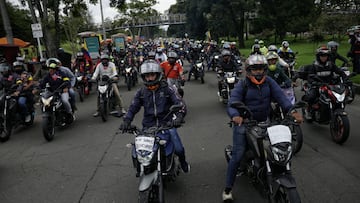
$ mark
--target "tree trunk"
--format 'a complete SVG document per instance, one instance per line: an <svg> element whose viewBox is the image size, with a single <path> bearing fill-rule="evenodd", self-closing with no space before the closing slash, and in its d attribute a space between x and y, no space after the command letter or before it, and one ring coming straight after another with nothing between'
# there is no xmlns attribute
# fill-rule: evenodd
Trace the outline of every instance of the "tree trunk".
<svg viewBox="0 0 360 203"><path fill-rule="evenodd" d="M8 44L14 44L13 35L11 26L8 14L6 7L5 0L0 0L0 8L2 19L3 19L4 29L6 33L6 36Z"/></svg>

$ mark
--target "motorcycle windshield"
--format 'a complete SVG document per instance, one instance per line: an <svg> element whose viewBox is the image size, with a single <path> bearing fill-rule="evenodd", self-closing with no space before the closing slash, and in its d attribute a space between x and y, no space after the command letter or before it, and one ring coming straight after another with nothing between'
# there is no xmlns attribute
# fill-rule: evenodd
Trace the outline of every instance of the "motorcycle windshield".
<svg viewBox="0 0 360 203"><path fill-rule="evenodd" d="M279 143L286 142L291 143L292 137L291 132L288 126L282 125L275 125L267 128L268 136L270 140L271 145L274 145Z"/></svg>

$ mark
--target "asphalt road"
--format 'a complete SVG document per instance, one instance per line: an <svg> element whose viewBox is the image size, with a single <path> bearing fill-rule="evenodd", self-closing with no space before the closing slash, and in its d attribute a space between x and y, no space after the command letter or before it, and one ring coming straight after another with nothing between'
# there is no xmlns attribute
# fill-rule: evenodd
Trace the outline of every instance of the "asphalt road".
<svg viewBox="0 0 360 203"><path fill-rule="evenodd" d="M8 142L0 144L0 203L12 203L33 202L40 203L59 202L64 203L81 202L86 203L99 202L124 203L137 202L137 192L138 180L135 176L135 171L132 166L130 151L125 145L133 141L133 135L115 133L122 120L111 116L107 122L102 122L100 118L93 118L96 102L96 93L94 92L82 103L78 102L77 119L73 125L63 129L56 129L56 138L51 142L47 142L44 138L41 131L41 114L37 113L34 126L27 128L20 128L16 129ZM167 185L165 196L167 202L183 203L204 202L221 202L221 195L225 182L226 163L223 151L225 146L231 143L232 138L231 131L227 124L229 120L226 114L224 105L219 102L216 94L217 90L217 80L214 72L207 72L205 78L205 84L193 80L185 84L185 99L189 108L185 125L178 130L186 149L187 160L191 163L191 173L181 175L176 181ZM303 123L302 128L304 135L304 145L302 149L293 159L292 167L302 201L311 203L360 202L360 176L358 172L360 168L360 141L359 134L360 106L358 98L354 103L347 107L351 124L351 133L347 142L341 146L331 141L329 130L329 126ZM239 177L236 182L233 193L236 202L266 202L250 183L248 177ZM121 83L120 88L127 107L136 91L126 91L125 84ZM134 124L141 125L142 111L135 118Z"/></svg>

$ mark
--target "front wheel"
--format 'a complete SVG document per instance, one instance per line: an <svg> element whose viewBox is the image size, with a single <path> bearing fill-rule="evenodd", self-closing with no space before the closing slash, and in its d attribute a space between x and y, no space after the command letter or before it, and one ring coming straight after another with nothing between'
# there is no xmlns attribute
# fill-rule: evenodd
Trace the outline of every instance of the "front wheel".
<svg viewBox="0 0 360 203"><path fill-rule="evenodd" d="M205 81L204 80L204 76L201 76L201 82L203 85Z"/></svg>
<svg viewBox="0 0 360 203"><path fill-rule="evenodd" d="M278 203L300 203L301 201L298 191L297 192L296 188L286 188L282 186L281 185L278 191L273 200L269 202Z"/></svg>
<svg viewBox="0 0 360 203"><path fill-rule="evenodd" d="M104 101L100 104L99 111L103 122L106 122L108 118L108 106L106 101Z"/></svg>
<svg viewBox="0 0 360 203"><path fill-rule="evenodd" d="M128 77L126 83L127 83L127 87L128 91L131 91L132 83L132 79L131 81L130 77Z"/></svg>
<svg viewBox="0 0 360 203"><path fill-rule="evenodd" d="M82 103L84 100L84 91L85 93L84 86L82 85L78 88L79 98Z"/></svg>
<svg viewBox="0 0 360 203"><path fill-rule="evenodd" d="M350 130L350 123L348 118L347 115L334 115L334 116L330 123L330 128L331 136L334 142L335 142L338 144L342 144L348 139Z"/></svg>
<svg viewBox="0 0 360 203"><path fill-rule="evenodd" d="M6 123L5 121L2 127L3 128L1 133L0 136L0 140L1 142L5 142L8 141L11 135L12 131L12 126L10 122L10 120L8 117Z"/></svg>
<svg viewBox="0 0 360 203"><path fill-rule="evenodd" d="M55 118L52 116L47 116L49 117L44 117L42 121L42 128L43 134L46 140L48 141L52 141L54 139L55 131Z"/></svg>

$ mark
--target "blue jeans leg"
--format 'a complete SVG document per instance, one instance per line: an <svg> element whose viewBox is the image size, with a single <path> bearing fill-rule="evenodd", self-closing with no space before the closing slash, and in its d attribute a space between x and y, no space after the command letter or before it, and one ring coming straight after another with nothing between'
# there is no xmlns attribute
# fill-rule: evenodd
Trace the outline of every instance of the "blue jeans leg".
<svg viewBox="0 0 360 203"><path fill-rule="evenodd" d="M176 128L171 128L173 129L169 129L170 136L171 141L174 145L175 150L175 154L179 157L179 161L182 163L184 163L186 161L185 156L185 151L182 143Z"/></svg>
<svg viewBox="0 0 360 203"><path fill-rule="evenodd" d="M235 181L237 170L239 166L241 160L245 152L247 145L247 141L245 132L245 127L244 125L238 126L237 125L233 127L233 146L232 157L229 161L227 170L226 179L226 187L228 188L232 188Z"/></svg>
<svg viewBox="0 0 360 203"><path fill-rule="evenodd" d="M21 113L24 117L28 114L28 110L26 102L27 102L27 98L25 97L19 97L18 100L18 104L21 111Z"/></svg>

